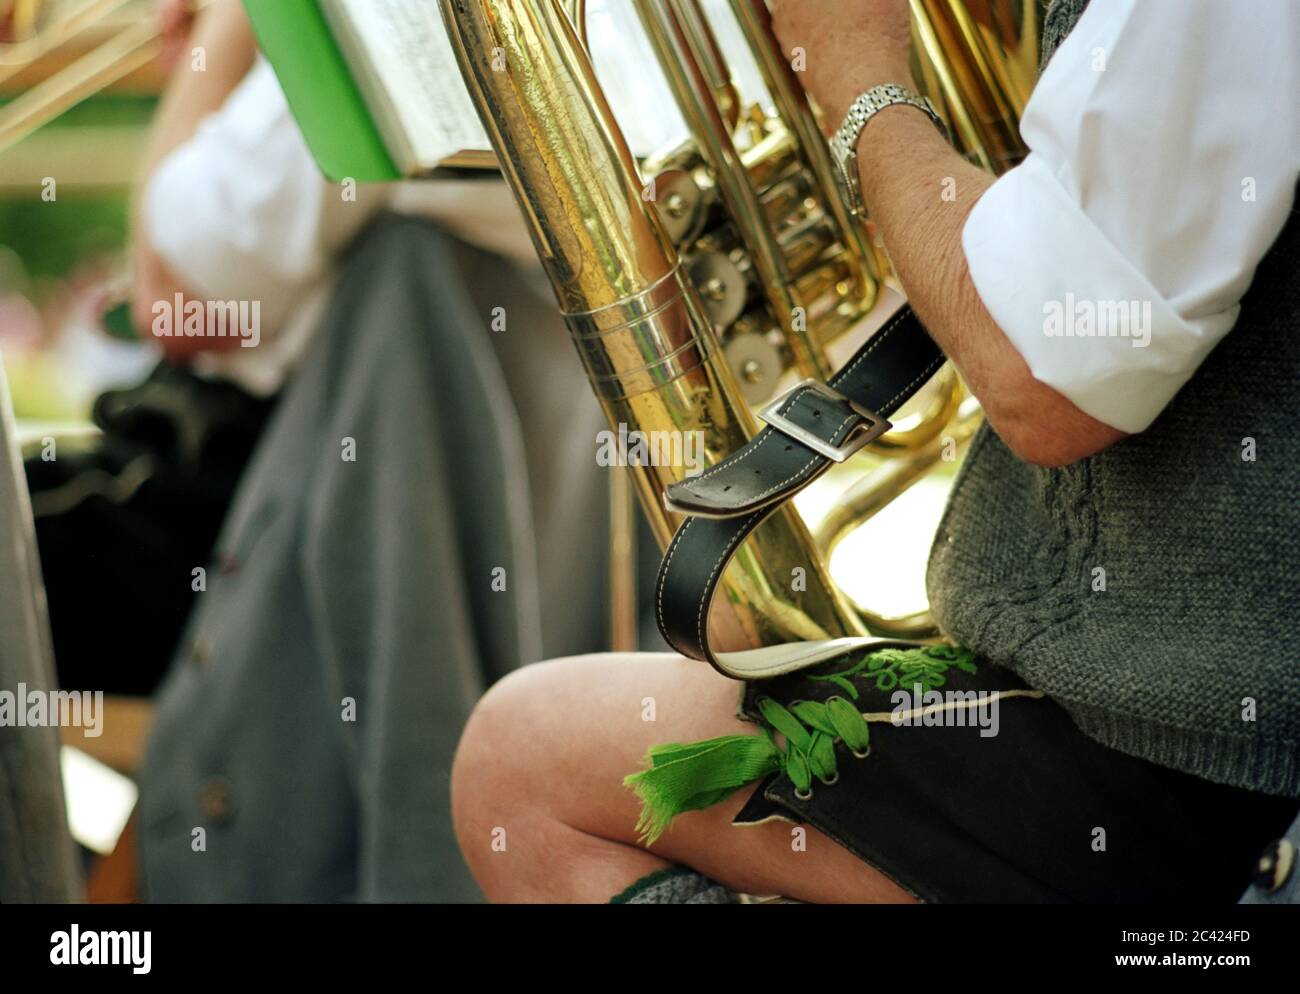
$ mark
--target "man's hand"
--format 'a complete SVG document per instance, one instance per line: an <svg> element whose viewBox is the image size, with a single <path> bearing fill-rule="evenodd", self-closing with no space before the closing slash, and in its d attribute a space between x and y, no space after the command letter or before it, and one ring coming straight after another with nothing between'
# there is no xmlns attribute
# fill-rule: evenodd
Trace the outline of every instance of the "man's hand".
<svg viewBox="0 0 1300 994"><path fill-rule="evenodd" d="M773 28L792 62L802 56L801 83L823 109L827 131L837 130L855 98L878 84L889 83L912 86L910 65L911 25L908 0L772 0Z"/></svg>
<svg viewBox="0 0 1300 994"><path fill-rule="evenodd" d="M157 15L162 44L160 60L166 72L170 73L180 61L186 49L196 18L193 0L158 0Z"/></svg>

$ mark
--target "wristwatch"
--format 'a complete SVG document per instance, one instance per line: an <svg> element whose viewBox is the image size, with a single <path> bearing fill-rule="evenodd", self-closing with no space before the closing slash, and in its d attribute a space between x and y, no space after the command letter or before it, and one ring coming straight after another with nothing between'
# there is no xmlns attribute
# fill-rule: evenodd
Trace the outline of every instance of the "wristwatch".
<svg viewBox="0 0 1300 994"><path fill-rule="evenodd" d="M862 132L869 120L883 108L899 104L910 105L926 113L947 140L947 130L928 100L903 86L888 82L874 87L858 97L847 112L844 122L829 143L851 211L856 218L867 213L862 196L860 178L857 163L857 149Z"/></svg>

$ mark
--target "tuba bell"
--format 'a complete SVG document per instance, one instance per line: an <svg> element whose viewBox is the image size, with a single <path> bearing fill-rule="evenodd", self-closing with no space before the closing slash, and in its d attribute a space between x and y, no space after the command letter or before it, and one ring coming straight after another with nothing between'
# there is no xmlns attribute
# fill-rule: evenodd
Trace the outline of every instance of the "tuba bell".
<svg viewBox="0 0 1300 994"><path fill-rule="evenodd" d="M883 322L882 308L899 299L887 258L861 222L853 218L835 178L821 122L772 31L765 0L631 0L687 129L685 142L637 163L598 80L586 39L586 0L439 0L461 71L522 212L583 364L612 430L699 437L709 466L744 444L756 432L753 411L795 379L829 377L837 347ZM936 466L943 451L968 440L979 420L978 407L948 367L871 449L878 466L855 483L813 537L792 505L777 511L748 538L727 568L710 623L713 641L734 649L851 636L926 637L935 633L927 612L894 618L850 601L829 577L828 556L838 542ZM1025 155L1016 126L1037 70L1039 0L910 0L918 60L915 74L963 154L993 172L1007 169ZM683 465L630 465L636 491L660 546L666 547L682 519L663 503L665 490L688 473ZM736 56L748 59L767 93L741 94L731 67ZM719 17L731 18L729 36L743 38L743 52L723 52Z"/></svg>

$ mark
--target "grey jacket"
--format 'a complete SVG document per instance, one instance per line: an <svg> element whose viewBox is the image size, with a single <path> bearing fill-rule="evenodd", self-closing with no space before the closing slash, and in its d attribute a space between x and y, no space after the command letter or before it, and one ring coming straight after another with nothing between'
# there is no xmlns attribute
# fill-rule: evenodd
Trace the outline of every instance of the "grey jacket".
<svg viewBox="0 0 1300 994"><path fill-rule="evenodd" d="M600 414L551 303L530 290L510 266L462 246L421 221L387 218L364 235L345 265L323 328L281 402L237 495L182 650L160 694L141 784L141 849L147 897L162 901L461 901L478 897L452 834L447 775L469 709L494 678L545 653L591 651L603 643L605 496L593 453ZM507 331L487 330L492 305L506 307Z"/></svg>

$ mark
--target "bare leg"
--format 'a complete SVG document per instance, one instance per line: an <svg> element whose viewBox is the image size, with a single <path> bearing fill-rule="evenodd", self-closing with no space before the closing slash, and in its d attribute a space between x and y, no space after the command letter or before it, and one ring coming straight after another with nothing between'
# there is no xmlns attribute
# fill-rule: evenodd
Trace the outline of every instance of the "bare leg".
<svg viewBox="0 0 1300 994"><path fill-rule="evenodd" d="M795 851L791 824L779 820L740 829L729 824L753 788L746 788L713 809L681 816L650 851L636 843L637 798L621 784L623 777L639 768L648 746L665 742L686 742L733 733L757 734L755 727L735 717L740 687L703 664L672 655L632 654L577 657L527 667L498 684L479 704L461 741L452 776L453 810L459 842L474 875L491 901L559 901L604 902L646 874L674 863L686 865L737 891L761 895L779 894L811 902L884 902L913 900L903 889L814 829L806 829L806 849Z"/></svg>

